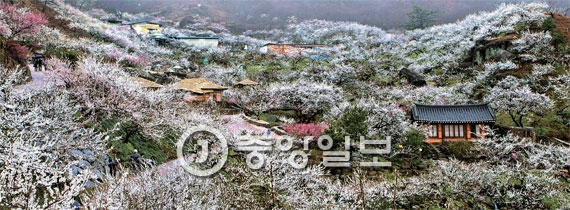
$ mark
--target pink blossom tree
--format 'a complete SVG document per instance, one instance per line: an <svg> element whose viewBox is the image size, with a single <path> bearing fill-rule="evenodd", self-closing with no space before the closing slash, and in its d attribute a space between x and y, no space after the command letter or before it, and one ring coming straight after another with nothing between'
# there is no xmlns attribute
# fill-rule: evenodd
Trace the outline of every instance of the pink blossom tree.
<svg viewBox="0 0 570 210"><path fill-rule="evenodd" d="M14 6L6 4L0 6L0 31L3 38L7 40L11 40L19 38L25 36L29 36L40 31L42 25L46 24L48 22L41 13L37 13L29 12L27 8L17 8Z"/></svg>
<svg viewBox="0 0 570 210"><path fill-rule="evenodd" d="M39 32L43 25L47 23L47 21L42 14L30 12L27 8L17 8L11 5L5 4L0 5L0 45L2 49L2 55L6 55L4 60L2 62L5 64L13 63L8 59L19 61L25 60L27 52L27 48L24 47L17 43L21 38L32 36L36 33Z"/></svg>
<svg viewBox="0 0 570 210"><path fill-rule="evenodd" d="M25 60L28 56L29 47L24 46L17 43L9 43L7 47L9 50L7 54L9 56L13 58L15 58L19 60Z"/></svg>
<svg viewBox="0 0 570 210"><path fill-rule="evenodd" d="M139 109L145 100L144 96L139 92L129 89L130 85L121 84L127 82L118 80L126 75L117 64L111 64L103 63L92 57L81 60L78 64L78 68L82 71L77 71L72 69L71 65L67 62L56 59L50 59L46 61L47 69L55 73L56 79L63 82L66 87L82 106L85 112L91 114L102 112L110 115L118 113L131 115Z"/></svg>
<svg viewBox="0 0 570 210"><path fill-rule="evenodd" d="M293 124L285 126L283 126L283 130L288 131L286 132L292 133L299 136L313 136L317 137L321 135L324 131L328 129L330 127L325 123L302 123L298 124Z"/></svg>

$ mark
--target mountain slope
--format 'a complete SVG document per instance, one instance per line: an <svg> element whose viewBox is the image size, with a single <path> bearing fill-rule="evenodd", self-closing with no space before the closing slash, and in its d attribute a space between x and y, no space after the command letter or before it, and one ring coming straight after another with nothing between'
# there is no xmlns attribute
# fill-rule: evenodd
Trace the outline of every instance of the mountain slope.
<svg viewBox="0 0 570 210"><path fill-rule="evenodd" d="M158 14L172 20L180 20L186 16L198 15L209 18L216 22L223 23L232 31L237 33L249 30L280 28L287 24L289 16L295 16L299 21L317 19L336 21L351 21L386 28L399 28L408 20L406 14L412 10L412 6L417 5L432 9L439 9L438 23L449 23L475 12L494 9L496 5L502 2L515 2L510 0L498 1L479 1L475 3L467 1L451 1L429 0L415 1L409 0L387 1L374 1L370 0L358 1L309 1L305 0L299 1L277 1L273 0L257 1L209 1L193 0L189 1L171 0L161 1L161 4L156 4L151 0L112 1L107 0L99 0L96 6L111 12L118 10L131 13L162 11L157 13Z"/></svg>

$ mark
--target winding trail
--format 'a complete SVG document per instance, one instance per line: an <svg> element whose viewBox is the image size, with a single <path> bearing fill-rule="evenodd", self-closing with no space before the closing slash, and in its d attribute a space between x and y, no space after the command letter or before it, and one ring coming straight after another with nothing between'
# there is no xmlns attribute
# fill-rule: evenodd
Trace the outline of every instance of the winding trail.
<svg viewBox="0 0 570 210"><path fill-rule="evenodd" d="M30 64L28 66L30 70L32 79L30 82L20 85L15 86L15 90L22 92L30 91L32 90L45 88L49 86L53 85L48 78L47 74L49 74L45 71L36 71L36 69ZM63 83L59 81L54 85L59 85L63 84Z"/></svg>
<svg viewBox="0 0 570 210"><path fill-rule="evenodd" d="M218 118L223 122L223 126L227 128L229 132L233 135L241 135L243 131L249 132L253 135L266 135L268 128L252 124L248 122L239 115L223 115ZM30 82L16 86L15 87L15 91L22 93L34 90L45 88L54 85L61 85L64 83L58 80L53 84L48 75L49 73L45 71L37 71L32 65L28 65L31 73L32 79ZM157 170L160 174L164 176L169 175L176 174L177 171L182 170L181 163L176 159L157 166ZM271 138L278 138L279 136L274 132L270 133ZM194 155L189 157L187 157L187 161L191 162L195 159Z"/></svg>
<svg viewBox="0 0 570 210"><path fill-rule="evenodd" d="M241 135L243 131L249 132L253 135L266 135L268 128L252 124L248 122L239 115L223 115L218 118L222 121L223 126L233 135ZM49 73L45 71L37 71L32 65L28 65L30 70L32 79L30 82L16 86L15 87L15 91L22 93L49 87L53 85L59 85L63 85L63 82L57 81L54 83L48 75ZM169 175L176 174L177 171L182 170L180 162L176 159L162 164L157 166L157 170L160 174L164 176ZM271 138L276 138L280 136L274 132L270 133ZM189 157L187 157L187 161L191 162L195 159L194 155Z"/></svg>

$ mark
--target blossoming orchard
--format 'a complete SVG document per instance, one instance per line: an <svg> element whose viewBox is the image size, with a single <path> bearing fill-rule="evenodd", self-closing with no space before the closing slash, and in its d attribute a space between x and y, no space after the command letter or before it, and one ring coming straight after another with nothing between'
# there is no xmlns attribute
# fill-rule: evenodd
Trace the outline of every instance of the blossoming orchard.
<svg viewBox="0 0 570 210"><path fill-rule="evenodd" d="M569 4L563 2L498 4L482 9L486 1L468 7L450 0L445 3L413 5L375 2L388 8L398 8L390 15L415 18L392 29L384 29L366 21L400 21L371 14L362 20L351 4L368 5L369 1L281 1L253 2L246 7L242 1L193 1L15 0L0 1L0 209L570 209L570 28ZM335 19L313 18L307 12L319 14L341 8L347 15ZM423 21L418 29L405 29L415 21ZM303 2L305 10L290 9Z"/></svg>

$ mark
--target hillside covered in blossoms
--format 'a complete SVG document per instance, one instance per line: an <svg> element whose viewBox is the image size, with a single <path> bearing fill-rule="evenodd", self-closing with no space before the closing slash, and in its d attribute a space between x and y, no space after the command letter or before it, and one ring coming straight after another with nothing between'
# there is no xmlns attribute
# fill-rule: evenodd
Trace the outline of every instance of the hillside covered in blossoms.
<svg viewBox="0 0 570 210"><path fill-rule="evenodd" d="M546 3L501 4L491 11L481 11L452 23L407 30L388 30L354 22L287 19L287 26L234 33L224 24L189 11L184 17L173 21L172 16L154 12L131 13L79 7L76 1L13 0L0 3L0 209L65 209L76 207L85 209L570 209L570 17ZM449 118L469 118L469 114L459 111L481 107L492 118L477 126L445 122L438 127L421 120L421 111L435 107L460 107ZM268 150L250 153L243 146L243 139L266 139ZM377 156L369 155L363 145L368 140L384 140ZM223 165L209 176L193 175L180 159L197 171ZM456 137L434 143L428 140L442 136ZM365 167L370 162L390 163L381 167ZM208 132L188 133L195 127L208 128ZM252 161L252 154L261 154L256 161ZM328 146L323 146L323 139L328 139ZM343 163L336 167L330 162Z"/></svg>

